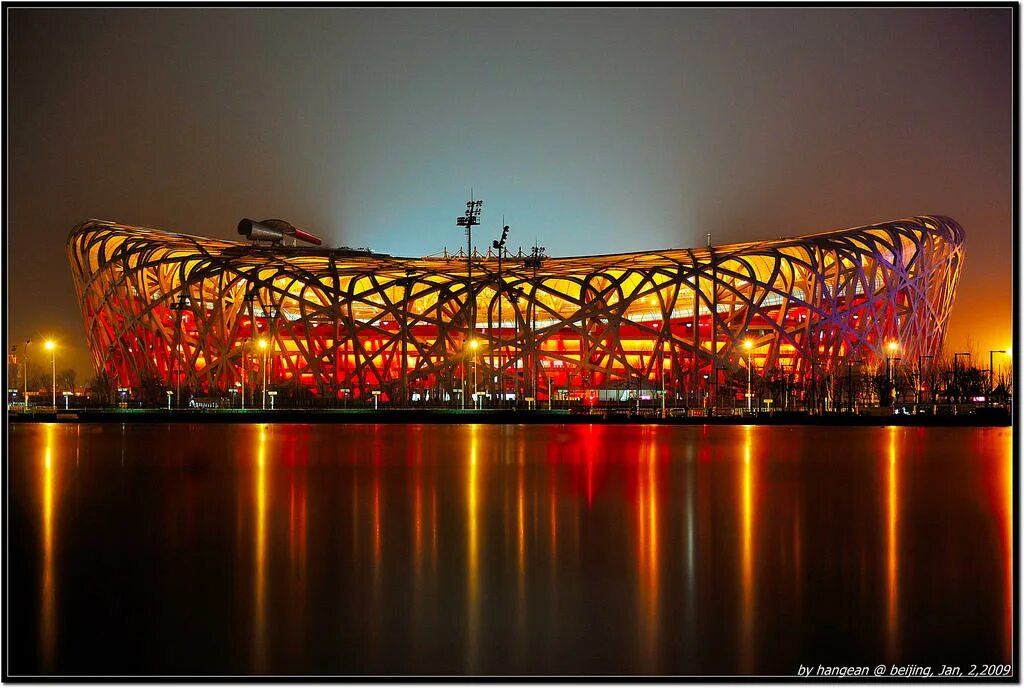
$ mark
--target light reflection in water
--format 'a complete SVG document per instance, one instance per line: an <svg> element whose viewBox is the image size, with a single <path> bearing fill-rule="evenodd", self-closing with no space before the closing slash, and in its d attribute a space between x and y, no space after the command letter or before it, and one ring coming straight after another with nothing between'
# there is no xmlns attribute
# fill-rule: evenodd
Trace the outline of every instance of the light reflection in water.
<svg viewBox="0 0 1024 688"><path fill-rule="evenodd" d="M255 495L255 513L256 519L254 557L254 624L253 647L253 665L254 673L263 673L266 665L266 510L267 506L266 455L267 434L265 425L261 425L258 436L256 466Z"/></svg>
<svg viewBox="0 0 1024 688"><path fill-rule="evenodd" d="M1004 598L1005 614L1005 647L1006 657L1013 657L1014 628L1013 623L1014 610L1013 605L1013 566L1015 559L1013 516L1013 500L1014 480L1012 442L1013 436L1012 432L1006 432L1006 446L1004 458L996 463L1002 467L1001 479L1003 483L1004 496L1001 522L1004 533L1004 552L1003 550L1005 573Z"/></svg>
<svg viewBox="0 0 1024 688"><path fill-rule="evenodd" d="M376 430L345 430L354 449L315 459L313 473L289 458L306 450L307 434L279 426L232 428L231 446L243 452L233 471L207 470L197 457L183 479L139 471L138 446L153 446L153 460L177 466L183 451L162 453L166 430L148 443L118 427L70 432L40 423L15 468L22 490L23 552L23 617L36 667L91 662L77 646L82 611L118 595L112 588L94 603L92 589L113 579L156 613L112 610L138 627L143 616L181 629L205 598L177 591L197 589L201 578L236 594L200 610L215 631L207 635L220 655L238 657L231 670L273 672L322 661L324 670L468 671L537 670L579 671L590 664L614 671L781 670L811 643L833 651L852 637L850 651L897 662L963 643L973 652L1013 649L1013 439L1009 431L923 431L915 435L898 428L852 429L827 454L820 448L835 435L803 440L781 462L771 447L784 446L792 430L762 427L522 429L514 440L493 426L437 428L403 437ZM151 543L169 563L184 549L203 566L174 568L174 582L129 579L110 562L81 561L93 532L76 524L76 510L92 509L107 530L133 516L137 524L169 521L179 513L143 509L133 495L146 490L180 506L183 489L208 498L223 531ZM935 587L963 583L959 567L935 571L936 554L923 539L936 504L922 499L928 488L974 510L968 525L950 518L958 547L989 563L973 592L979 603L917 589L910 583L930 566ZM948 629L910 623L940 612L968 622ZM872 610L868 617L839 629L833 621L854 608ZM152 540L141 524L124 533L126 545ZM194 648L209 668L223 661L211 648ZM218 567L205 560L211 541L223 546ZM73 443L87 461L69 476ZM92 640L92 654L109 658L113 651ZM383 525L388 524L388 562L383 562ZM461 460L448 461L452 447L461 447ZM940 457L924 468L916 456ZM88 570L89 586L72 586ZM119 444L125 447L126 468L119 464ZM357 629L340 641L337 629Z"/></svg>
<svg viewBox="0 0 1024 688"><path fill-rule="evenodd" d="M753 647L753 612L754 598L753 550L754 528L753 518L754 504L752 464L754 426L746 425L743 429L743 452L741 494L741 575L742 591L741 614L741 664L744 672L752 672Z"/></svg>
<svg viewBox="0 0 1024 688"><path fill-rule="evenodd" d="M659 556L657 481L657 443L651 435L649 426L645 432L640 464L638 510L638 564L640 575L640 588L645 632L643 634L647 666L646 670L653 673L657 647L658 633L659 569L660 565Z"/></svg>
<svg viewBox="0 0 1024 688"><path fill-rule="evenodd" d="M44 427L44 450L40 476L43 534L43 544L41 617L40 632L42 665L44 670L52 670L54 665L55 645L55 618L54 607L55 589L54 544L54 517L56 469L54 455L54 438L55 424L46 423Z"/></svg>
<svg viewBox="0 0 1024 688"><path fill-rule="evenodd" d="M468 582L467 613L467 631L468 635L467 650L467 669L472 674L475 670L477 659L477 644L479 613L479 576L478 505L479 425L474 424L469 426L469 462L467 492L467 537L468 565L467 578Z"/></svg>
<svg viewBox="0 0 1024 688"><path fill-rule="evenodd" d="M886 512L887 518L886 541L886 627L887 650L891 660L896 658L899 616L898 609L898 583L899 567L898 534L897 527L899 515L899 492L898 457L896 444L898 428L894 426L888 426L888 451Z"/></svg>

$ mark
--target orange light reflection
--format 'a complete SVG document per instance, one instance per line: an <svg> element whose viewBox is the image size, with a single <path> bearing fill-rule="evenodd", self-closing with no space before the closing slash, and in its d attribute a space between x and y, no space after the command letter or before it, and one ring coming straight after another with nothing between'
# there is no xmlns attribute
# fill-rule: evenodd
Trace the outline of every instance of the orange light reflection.
<svg viewBox="0 0 1024 688"><path fill-rule="evenodd" d="M47 670L52 669L55 651L55 614L54 605L55 597L54 552L54 502L55 476L53 452L54 448L54 424L46 423L44 427L45 441L43 458L40 477L43 532L43 543L41 619L40 629L42 666Z"/></svg>

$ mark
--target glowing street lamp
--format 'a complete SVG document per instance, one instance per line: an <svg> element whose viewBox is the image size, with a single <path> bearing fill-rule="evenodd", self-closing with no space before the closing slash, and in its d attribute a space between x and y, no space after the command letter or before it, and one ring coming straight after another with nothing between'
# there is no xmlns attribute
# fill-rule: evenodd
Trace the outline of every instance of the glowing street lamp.
<svg viewBox="0 0 1024 688"><path fill-rule="evenodd" d="M752 372L751 359L751 351L753 347L753 341L748 338L743 341L743 346L747 354L747 366L748 370L747 391L747 409L748 413L752 411L752 380L751 376Z"/></svg>
<svg viewBox="0 0 1024 688"><path fill-rule="evenodd" d="M258 342L258 346L263 353L263 358L261 366L262 378L262 409L266 411L267 389L267 372L266 368L267 358L268 342L265 338L261 338Z"/></svg>
<svg viewBox="0 0 1024 688"><path fill-rule="evenodd" d="M25 344L24 359L23 384L23 410L27 410L29 405L27 392L28 386L28 360L29 346L32 340L26 340Z"/></svg>
<svg viewBox="0 0 1024 688"><path fill-rule="evenodd" d="M473 352L473 389L474 409L478 408L478 392L477 359L476 353L479 347L479 340L474 339L469 342L470 347Z"/></svg>
<svg viewBox="0 0 1024 688"><path fill-rule="evenodd" d="M44 344L45 349L51 352L52 382L52 405L55 410L56 408L56 387L55 364L55 357L56 343L52 340L46 340Z"/></svg>
<svg viewBox="0 0 1024 688"><path fill-rule="evenodd" d="M898 360L895 355L899 350L899 343L893 339L887 343L885 348L888 354L886 358L886 369L887 379L889 383L889 389L890 401L894 403L895 397L895 386L893 383L893 373L891 364L894 360Z"/></svg>

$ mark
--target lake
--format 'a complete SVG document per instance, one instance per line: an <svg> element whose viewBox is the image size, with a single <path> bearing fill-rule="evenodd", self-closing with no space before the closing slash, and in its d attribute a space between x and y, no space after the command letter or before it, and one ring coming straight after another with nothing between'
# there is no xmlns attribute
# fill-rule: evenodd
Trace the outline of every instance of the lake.
<svg viewBox="0 0 1024 688"><path fill-rule="evenodd" d="M986 428L586 425L23 424L8 425L8 672L12 675L242 675L629 674L796 676L800 665L980 666L1011 663L1013 571L1011 428Z"/></svg>

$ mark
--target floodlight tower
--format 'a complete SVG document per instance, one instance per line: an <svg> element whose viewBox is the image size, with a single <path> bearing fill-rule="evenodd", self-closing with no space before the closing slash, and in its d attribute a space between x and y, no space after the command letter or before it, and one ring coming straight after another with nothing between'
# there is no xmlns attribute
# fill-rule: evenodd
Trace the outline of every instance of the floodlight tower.
<svg viewBox="0 0 1024 688"><path fill-rule="evenodd" d="M187 296L184 290L179 295L178 299L170 305L170 309L177 312L175 331L173 370L175 385L175 395L176 403L180 405L180 399L181 351L181 332L183 311L187 310L189 307Z"/></svg>
<svg viewBox="0 0 1024 688"><path fill-rule="evenodd" d="M533 292L529 304L532 314L530 341L531 347L531 368L533 396L536 400L538 395L536 387L537 379L537 349L536 326L537 284L537 271L542 265L543 260L547 257L545 253L545 248L535 244L532 248L531 254L524 262L524 266L533 270ZM549 410L550 408L550 390L549 392Z"/></svg>
<svg viewBox="0 0 1024 688"><path fill-rule="evenodd" d="M472 277L472 227L480 224L479 218L482 207L482 200L473 200L471 192L471 200L466 203L466 211L464 215L456 218L457 226L465 228L467 239L467 285L468 289L467 302L467 338L473 338L476 334L476 313L475 292L473 288Z"/></svg>
<svg viewBox="0 0 1024 688"><path fill-rule="evenodd" d="M502 277L502 260L507 238L509 227L503 223L503 227L500 240L492 240L492 247L498 251L498 355L498 369L501 371L503 363L503 343L502 328L503 324L502 311L503 286ZM503 405L504 399L504 377L503 373L499 371L499 396ZM494 364L492 352L491 361L492 369Z"/></svg>

